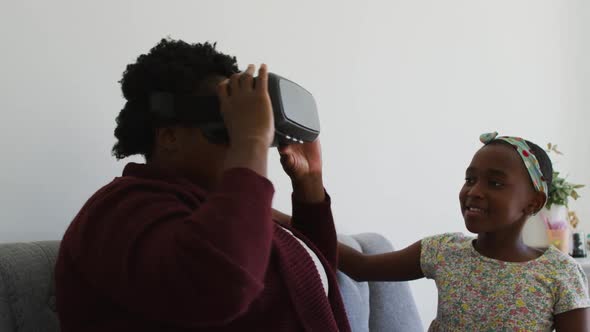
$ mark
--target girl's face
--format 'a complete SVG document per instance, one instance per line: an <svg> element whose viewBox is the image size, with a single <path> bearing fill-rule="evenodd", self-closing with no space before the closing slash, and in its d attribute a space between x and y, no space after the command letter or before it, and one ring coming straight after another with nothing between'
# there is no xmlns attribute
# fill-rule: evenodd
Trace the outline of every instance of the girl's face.
<svg viewBox="0 0 590 332"><path fill-rule="evenodd" d="M495 232L512 228L516 226L523 225L529 215L539 210L544 202L544 195L535 191L528 173L522 160L514 149L508 144L490 144L480 149L474 156L466 172L466 180L459 194L461 209L467 229L473 233Z"/></svg>

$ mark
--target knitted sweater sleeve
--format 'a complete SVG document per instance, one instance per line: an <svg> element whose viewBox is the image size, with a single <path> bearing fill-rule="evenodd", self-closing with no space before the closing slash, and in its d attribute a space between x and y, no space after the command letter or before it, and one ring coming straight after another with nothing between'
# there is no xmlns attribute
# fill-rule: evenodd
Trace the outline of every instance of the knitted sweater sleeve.
<svg viewBox="0 0 590 332"><path fill-rule="evenodd" d="M327 193L326 198L323 202L312 204L308 204L299 202L292 197L292 226L308 238L320 251L327 260L334 271L337 269L337 238L331 208L331 199Z"/></svg>
<svg viewBox="0 0 590 332"><path fill-rule="evenodd" d="M191 196L185 193L159 189L156 185L142 183L130 184L102 194L87 204L76 219L93 222L73 223L62 241L69 244L69 258L92 288L103 294L116 305L134 314L179 327L194 328L223 325L243 314L263 290L264 277L269 263L273 231L271 216L271 205L274 189L268 180L247 169L233 169L225 172L220 186L198 207L192 206Z"/></svg>

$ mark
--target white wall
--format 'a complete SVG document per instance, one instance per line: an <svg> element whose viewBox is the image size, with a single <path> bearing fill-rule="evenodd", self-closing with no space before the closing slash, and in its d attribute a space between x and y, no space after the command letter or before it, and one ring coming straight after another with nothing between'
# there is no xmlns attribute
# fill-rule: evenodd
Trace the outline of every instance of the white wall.
<svg viewBox="0 0 590 332"><path fill-rule="evenodd" d="M425 236L446 231L464 231L457 198L465 167L479 145L478 134L496 129L503 134L521 135L543 145L547 142L557 143L567 155L558 166L570 172L572 180L590 184L590 145L587 131L590 78L589 51L590 9L587 1L532 0L506 1L446 0L390 1L158 1L42 1L20 0L0 3L0 153L0 242L58 239L79 208L95 190L119 174L124 164L110 156L115 118L123 103L117 80L128 63L166 36L193 41L218 41L219 49L238 56L240 64L267 62L272 70L301 83L316 95L321 113L326 185L333 198L333 206L340 233L375 231L384 234L400 248ZM436 313L436 291L432 282L424 280L411 283L424 321L429 322ZM289 185L274 155L270 174L277 187L275 206L289 211ZM582 191L584 196L576 206L586 230L590 231L590 191Z"/></svg>

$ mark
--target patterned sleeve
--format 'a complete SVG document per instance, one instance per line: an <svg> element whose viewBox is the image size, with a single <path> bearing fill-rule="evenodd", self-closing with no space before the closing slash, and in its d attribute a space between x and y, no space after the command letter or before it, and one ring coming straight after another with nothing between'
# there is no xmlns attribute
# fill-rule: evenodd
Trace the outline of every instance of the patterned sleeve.
<svg viewBox="0 0 590 332"><path fill-rule="evenodd" d="M557 300L555 304L554 311L555 315L576 309L590 307L590 302L588 285L588 281L585 273L581 267L577 262L572 262L564 266L562 279L558 286L557 293Z"/></svg>
<svg viewBox="0 0 590 332"><path fill-rule="evenodd" d="M463 238L463 234L459 233L445 233L424 238L421 242L421 246L420 263L422 271L425 277L430 279L434 279L436 275L436 271L437 267L444 263L444 257L443 250L446 245L455 242L459 239Z"/></svg>

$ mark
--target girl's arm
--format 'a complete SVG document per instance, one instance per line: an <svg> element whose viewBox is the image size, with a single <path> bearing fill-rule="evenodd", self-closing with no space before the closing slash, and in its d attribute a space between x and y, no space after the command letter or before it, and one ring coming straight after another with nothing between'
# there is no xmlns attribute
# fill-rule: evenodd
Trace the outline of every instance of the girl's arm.
<svg viewBox="0 0 590 332"><path fill-rule="evenodd" d="M404 249L383 254L371 255L365 255L350 247L340 243L338 247L338 255L339 269L356 281L404 281L418 279L424 277L420 264L421 244L421 240Z"/></svg>
<svg viewBox="0 0 590 332"><path fill-rule="evenodd" d="M582 308L569 311L559 314L555 315L555 328L556 332L585 332L590 331L590 308Z"/></svg>
<svg viewBox="0 0 590 332"><path fill-rule="evenodd" d="M273 219L281 224L289 226L291 225L291 216L284 213L275 209L272 209L272 217Z"/></svg>

